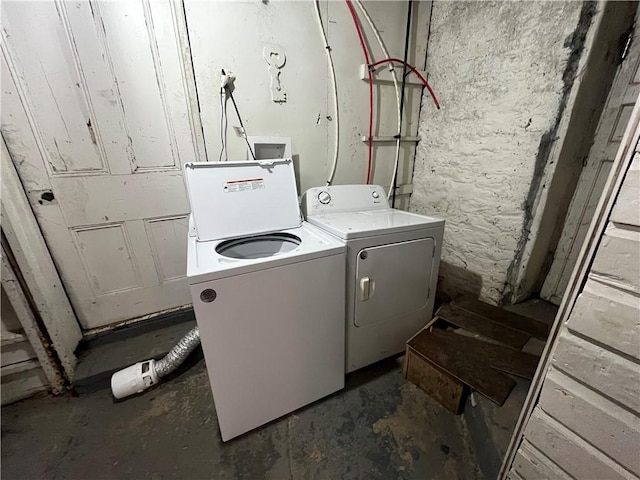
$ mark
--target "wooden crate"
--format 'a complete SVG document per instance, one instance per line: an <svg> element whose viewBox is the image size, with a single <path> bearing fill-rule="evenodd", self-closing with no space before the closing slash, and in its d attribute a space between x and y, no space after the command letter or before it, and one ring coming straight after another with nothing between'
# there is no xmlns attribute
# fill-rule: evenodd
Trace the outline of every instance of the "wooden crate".
<svg viewBox="0 0 640 480"><path fill-rule="evenodd" d="M461 412L467 390L464 384L432 363L411 346L409 341L406 348L404 371L406 379L417 386L436 400L443 406L456 415Z"/></svg>
<svg viewBox="0 0 640 480"><path fill-rule="evenodd" d="M471 388L501 406L515 385L515 380L508 375L532 379L540 357L520 351L532 336L543 337L546 333L546 325L534 320L518 316L478 301L464 299L458 302L442 306L430 322L407 342L404 373L406 379L416 385L453 413L461 413L466 392Z"/></svg>

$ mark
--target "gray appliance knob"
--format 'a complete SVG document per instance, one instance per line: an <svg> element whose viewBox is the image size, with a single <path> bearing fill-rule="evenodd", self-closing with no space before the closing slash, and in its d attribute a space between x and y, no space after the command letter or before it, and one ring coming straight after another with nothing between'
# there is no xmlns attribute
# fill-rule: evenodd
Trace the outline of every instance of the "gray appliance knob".
<svg viewBox="0 0 640 480"><path fill-rule="evenodd" d="M331 200L331 196L330 196L329 192L323 190L318 193L318 198L319 202L325 205L329 204Z"/></svg>

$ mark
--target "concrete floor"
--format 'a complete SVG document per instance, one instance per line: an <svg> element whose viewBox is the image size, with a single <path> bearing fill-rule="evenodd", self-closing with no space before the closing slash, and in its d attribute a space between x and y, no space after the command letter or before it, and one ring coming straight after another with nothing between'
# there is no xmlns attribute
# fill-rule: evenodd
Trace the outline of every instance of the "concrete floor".
<svg viewBox="0 0 640 480"><path fill-rule="evenodd" d="M78 397L67 396L34 398L2 408L2 477L9 479L59 478L70 479L166 478L265 479L472 479L481 478L462 418L453 415L411 384L404 382L401 371L401 359L391 359L348 376L345 390L225 444L221 443L205 366L202 360L183 373L143 395L116 404L107 389Z"/></svg>

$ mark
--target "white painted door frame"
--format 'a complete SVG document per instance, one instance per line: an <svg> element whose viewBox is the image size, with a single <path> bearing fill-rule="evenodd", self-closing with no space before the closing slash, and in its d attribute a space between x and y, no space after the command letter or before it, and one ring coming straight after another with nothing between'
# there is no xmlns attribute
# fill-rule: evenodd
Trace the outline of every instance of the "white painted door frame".
<svg viewBox="0 0 640 480"><path fill-rule="evenodd" d="M567 289L564 295L536 372L501 467L499 479L504 480L507 476L523 438L524 431L528 421L538 401L547 372L551 364L561 326L568 320L577 299L586 281L588 272L624 179L625 174L636 154L640 139L640 102L637 102L627 126L609 176L597 206L584 243L581 249Z"/></svg>
<svg viewBox="0 0 640 480"><path fill-rule="evenodd" d="M562 228L562 233L555 251L553 261L539 295L544 299L556 304L561 301L590 222L615 157L629 117L637 100L640 89L640 40L637 30L629 35L624 58L619 65L605 105L602 111L592 145L584 165ZM636 9L635 23L640 19L640 9Z"/></svg>
<svg viewBox="0 0 640 480"><path fill-rule="evenodd" d="M14 256L19 269L28 289L37 313L40 317L68 378L72 380L77 360L74 352L82 336L78 322L39 227L3 138L0 157L1 167L0 171L2 199L1 212L2 230Z"/></svg>

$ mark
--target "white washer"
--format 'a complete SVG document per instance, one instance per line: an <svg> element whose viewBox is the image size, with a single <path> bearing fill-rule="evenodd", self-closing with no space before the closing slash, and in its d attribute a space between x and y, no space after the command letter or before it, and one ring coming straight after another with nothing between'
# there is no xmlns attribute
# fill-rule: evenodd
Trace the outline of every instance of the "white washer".
<svg viewBox="0 0 640 480"><path fill-rule="evenodd" d="M312 188L305 193L302 205L308 222L319 227L345 242L347 246L346 310L346 373L350 372L405 350L405 342L428 322L432 317L444 228L443 220L402 211L390 208L383 187L372 185L346 185Z"/></svg>
<svg viewBox="0 0 640 480"><path fill-rule="evenodd" d="M187 275L222 437L226 441L332 393L344 387L344 289L345 245L318 228L301 221L292 159L264 161L211 163L189 163L185 165L185 178L192 210L189 229Z"/></svg>

